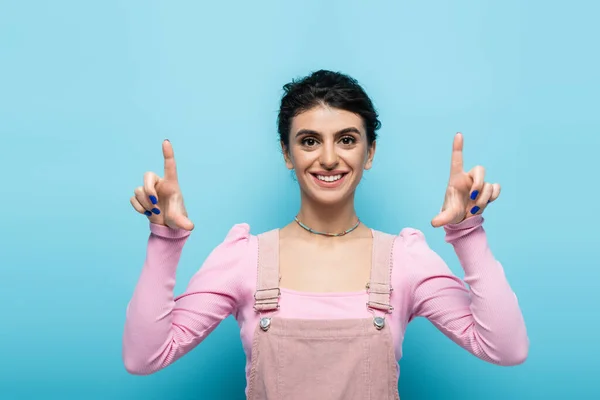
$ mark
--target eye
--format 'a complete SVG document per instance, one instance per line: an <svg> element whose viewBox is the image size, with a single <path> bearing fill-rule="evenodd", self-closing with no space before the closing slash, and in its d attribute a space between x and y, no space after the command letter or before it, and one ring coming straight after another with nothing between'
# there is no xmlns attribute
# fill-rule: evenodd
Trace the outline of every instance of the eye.
<svg viewBox="0 0 600 400"><path fill-rule="evenodd" d="M346 136L342 138L341 141L344 145L350 145L355 143L356 141L354 137L350 136Z"/></svg>
<svg viewBox="0 0 600 400"><path fill-rule="evenodd" d="M311 147L317 144L317 142L314 138L310 137L306 137L308 138L305 138L301 141L302 145L309 147Z"/></svg>

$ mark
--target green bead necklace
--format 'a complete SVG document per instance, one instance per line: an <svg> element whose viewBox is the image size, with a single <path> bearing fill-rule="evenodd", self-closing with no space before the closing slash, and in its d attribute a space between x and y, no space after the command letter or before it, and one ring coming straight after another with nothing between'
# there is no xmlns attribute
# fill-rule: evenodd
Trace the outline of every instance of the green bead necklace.
<svg viewBox="0 0 600 400"><path fill-rule="evenodd" d="M353 227L340 233L329 233L316 231L302 223L298 218L297 215L294 219L298 224L300 226L304 229L311 233L330 237L338 237L343 236L351 232L357 228L358 227L360 223L360 218Z"/></svg>

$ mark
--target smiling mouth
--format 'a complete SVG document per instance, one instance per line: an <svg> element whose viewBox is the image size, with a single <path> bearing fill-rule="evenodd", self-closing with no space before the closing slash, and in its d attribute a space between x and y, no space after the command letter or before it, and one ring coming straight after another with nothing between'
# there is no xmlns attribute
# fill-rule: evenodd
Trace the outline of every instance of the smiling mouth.
<svg viewBox="0 0 600 400"><path fill-rule="evenodd" d="M319 180L325 182L334 182L339 180L346 174L344 173L345 174L329 175L324 175L312 174Z"/></svg>
<svg viewBox="0 0 600 400"><path fill-rule="evenodd" d="M334 171L333 170L334 174L329 174L311 173L312 176L316 184L321 187L331 189L336 188L343 184L345 178L348 174L348 172L342 172Z"/></svg>

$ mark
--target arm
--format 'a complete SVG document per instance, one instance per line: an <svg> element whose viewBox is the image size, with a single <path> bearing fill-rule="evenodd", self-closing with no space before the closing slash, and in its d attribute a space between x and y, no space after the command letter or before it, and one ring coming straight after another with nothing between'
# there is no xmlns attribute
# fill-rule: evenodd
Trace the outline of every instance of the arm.
<svg viewBox="0 0 600 400"><path fill-rule="evenodd" d="M494 257L489 247L482 224L484 219L480 215L468 219L458 224L445 226L446 241L452 244L465 272L464 282L452 274L445 262L428 246L422 233L416 230L407 230L401 234L407 247L406 252L412 259L410 277L414 303L411 318L418 316L426 317L444 334L465 349L481 359L495 364L507 366L516 365L524 362L528 354L529 342L524 321L516 297L505 276L502 266ZM470 289L466 289L465 282L469 285Z"/></svg>
<svg viewBox="0 0 600 400"><path fill-rule="evenodd" d="M190 281L185 293L175 298L173 292L177 267L183 247L191 232L181 229L173 229L152 223L147 249L147 256L139 279L127 309L123 339L122 356L126 370L132 374L145 375L155 372L169 365L191 350L213 331L223 319L235 312L240 294L240 270L247 261L246 252L248 247L249 229L248 225L237 225L232 228L224 241L213 250L200 269Z"/></svg>

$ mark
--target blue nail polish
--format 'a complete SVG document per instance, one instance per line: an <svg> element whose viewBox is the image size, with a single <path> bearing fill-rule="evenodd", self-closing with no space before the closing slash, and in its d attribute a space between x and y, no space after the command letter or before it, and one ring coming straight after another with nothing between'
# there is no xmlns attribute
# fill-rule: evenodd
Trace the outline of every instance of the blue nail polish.
<svg viewBox="0 0 600 400"><path fill-rule="evenodd" d="M471 214L476 214L480 209L480 207L476 206L475 206L471 209L470 213L471 211Z"/></svg>
<svg viewBox="0 0 600 400"><path fill-rule="evenodd" d="M492 200L488 200L487 203L489 204L491 201Z"/></svg>
<svg viewBox="0 0 600 400"><path fill-rule="evenodd" d="M153 205L154 203L154 205L157 204L157 198L155 196L151 195L150 194L149 198Z"/></svg>
<svg viewBox="0 0 600 400"><path fill-rule="evenodd" d="M158 215L159 213L160 215L160 210L158 208L154 208L153 207L152 212Z"/></svg>
<svg viewBox="0 0 600 400"><path fill-rule="evenodd" d="M479 193L478 190L474 190L471 195L471 197L470 195L471 200L475 200L477 197Z"/></svg>
<svg viewBox="0 0 600 400"><path fill-rule="evenodd" d="M145 211L144 214L149 217L153 214L149 211Z"/></svg>

